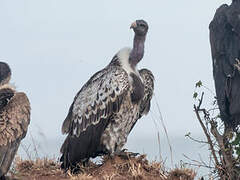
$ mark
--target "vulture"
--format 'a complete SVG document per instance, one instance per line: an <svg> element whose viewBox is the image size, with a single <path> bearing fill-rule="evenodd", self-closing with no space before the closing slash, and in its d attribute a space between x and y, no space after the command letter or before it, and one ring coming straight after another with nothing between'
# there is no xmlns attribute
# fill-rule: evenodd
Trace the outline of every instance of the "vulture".
<svg viewBox="0 0 240 180"><path fill-rule="evenodd" d="M137 70L137 64L140 62L144 55L144 45L148 29L148 24L143 20L136 20L131 26L135 34L133 44L133 48L124 48L117 52L108 65L103 69L95 73L84 85L75 97L73 102L70 107L68 114L62 125L62 134L68 134L60 150L62 154L60 161L62 162L61 167L66 170L74 170L78 164L86 165L90 157L91 158L107 154L111 156L116 155L120 155L124 152L122 149L126 142L128 136L138 119L149 112L150 108L150 102L152 97L154 86L154 77L151 71L146 69Z"/></svg>
<svg viewBox="0 0 240 180"><path fill-rule="evenodd" d="M17 92L9 83L11 76L11 72L10 68L7 63L0 62L0 180L4 180L7 173L10 167L21 141L26 135L28 126L30 122L30 104L28 99L24 92Z"/></svg>
<svg viewBox="0 0 240 180"><path fill-rule="evenodd" d="M213 71L213 75L215 83L215 87L217 100L220 111L220 115L222 120L226 126L234 130L240 125L240 60L240 0L233 0L231 5L224 4L217 9L213 19L209 25L210 35L210 40L212 59Z"/></svg>

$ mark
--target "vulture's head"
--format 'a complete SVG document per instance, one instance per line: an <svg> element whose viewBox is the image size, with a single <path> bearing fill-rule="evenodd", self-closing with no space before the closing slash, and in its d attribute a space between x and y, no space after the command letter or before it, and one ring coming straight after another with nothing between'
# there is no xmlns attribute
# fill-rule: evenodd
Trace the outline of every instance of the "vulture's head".
<svg viewBox="0 0 240 180"><path fill-rule="evenodd" d="M130 29L131 27L134 31L136 35L138 35L143 36L147 34L148 30L148 25L146 21L142 20L136 20L136 21L132 23Z"/></svg>
<svg viewBox="0 0 240 180"><path fill-rule="evenodd" d="M4 62L0 62L0 86L1 86L8 83L10 79L11 75L11 70L8 64Z"/></svg>

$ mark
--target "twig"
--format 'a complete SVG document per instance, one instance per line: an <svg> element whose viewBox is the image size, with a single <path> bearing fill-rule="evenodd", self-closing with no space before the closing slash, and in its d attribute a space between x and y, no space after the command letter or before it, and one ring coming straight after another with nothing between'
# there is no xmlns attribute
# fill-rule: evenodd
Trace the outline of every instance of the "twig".
<svg viewBox="0 0 240 180"><path fill-rule="evenodd" d="M209 145L212 156L215 162L215 168L217 169L219 177L224 180L234 180L239 179L239 173L237 172L238 168L235 164L235 159L233 155L233 151L232 146L229 142L229 135L232 131L233 130L225 126L220 126L222 129L219 128L217 118L211 118L210 115L209 111L203 108L201 108L201 105L203 101L203 97L204 93L202 93L198 106L194 105L194 110L206 137ZM199 114L201 112L203 112L205 121L206 122L205 126ZM218 144L214 144L211 138L211 133ZM218 146L219 150L216 150L216 146ZM216 152L218 152L218 156L217 158ZM210 126L210 131L209 129Z"/></svg>
<svg viewBox="0 0 240 180"><path fill-rule="evenodd" d="M163 160L161 154L161 150L160 137L159 132L157 133L158 139L158 144L159 148L158 146L159 150L159 154L160 162L164 161Z"/></svg>
<svg viewBox="0 0 240 180"><path fill-rule="evenodd" d="M158 141L159 154L159 158L160 162L163 162L163 160L161 152L160 136L159 134L160 134L158 125L155 119L154 114L150 109L152 119L154 123L157 133Z"/></svg>
<svg viewBox="0 0 240 180"><path fill-rule="evenodd" d="M171 157L171 163L173 167L173 155L172 148L168 134L166 127L164 123L162 115L158 102L156 101L157 108L159 113L160 119L165 132L167 139L170 151ZM154 95L155 99L156 99L155 93Z"/></svg>
<svg viewBox="0 0 240 180"><path fill-rule="evenodd" d="M204 85L201 85L206 89L214 96L215 94L211 89Z"/></svg>
<svg viewBox="0 0 240 180"><path fill-rule="evenodd" d="M29 133L31 138L31 142L32 141L35 154L35 158L39 158L37 147L34 140L32 135L30 131Z"/></svg>
<svg viewBox="0 0 240 180"><path fill-rule="evenodd" d="M191 140L196 142L199 143L204 144L208 144L208 142L200 140L198 140L194 138L189 135L184 135L187 137Z"/></svg>
<svg viewBox="0 0 240 180"><path fill-rule="evenodd" d="M202 104L204 93L205 92L202 92L201 97L199 100L199 104L197 108L199 110ZM195 106L195 105L194 104L194 106Z"/></svg>
<svg viewBox="0 0 240 180"><path fill-rule="evenodd" d="M198 164L199 165L206 167L210 168L204 163L196 160L194 160L192 159L187 156L188 155L183 154L184 157L189 160Z"/></svg>
<svg viewBox="0 0 240 180"><path fill-rule="evenodd" d="M20 146L22 147L28 158L30 161L32 159L30 154L29 151L30 145L26 146L25 144L21 143Z"/></svg>
<svg viewBox="0 0 240 180"><path fill-rule="evenodd" d="M223 135L220 135L217 129L217 127L215 123L211 121L211 131L214 136L216 139L220 147L220 152L223 158L222 160L221 158L222 164L229 174L229 178L230 177L232 176L232 172L236 171L235 170L234 166L234 162L233 157L231 152L232 150L231 146L226 148L226 144L229 144L225 142L225 139L230 130L226 128Z"/></svg>
<svg viewBox="0 0 240 180"><path fill-rule="evenodd" d="M204 92L203 94L202 92L201 99L199 100L199 104L198 106L194 105L194 110L196 114L197 118L198 119L201 126L203 130L205 135L206 135L208 143L209 143L211 151L213 155L214 160L217 167L221 166L220 165L216 155L215 151L210 135L209 135L205 126L203 123L199 114L199 110L201 106L203 99ZM204 111L203 108L202 111Z"/></svg>

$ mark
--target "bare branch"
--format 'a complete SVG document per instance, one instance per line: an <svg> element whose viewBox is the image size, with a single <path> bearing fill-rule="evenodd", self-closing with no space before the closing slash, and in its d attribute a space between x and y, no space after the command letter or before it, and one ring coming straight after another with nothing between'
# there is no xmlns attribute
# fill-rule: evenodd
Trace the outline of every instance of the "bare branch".
<svg viewBox="0 0 240 180"><path fill-rule="evenodd" d="M198 119L201 126L203 130L205 135L206 135L208 143L209 143L211 152L212 152L215 163L217 167L220 166L215 151L210 135L209 135L205 126L201 119L200 115L199 114L199 110L202 103L203 98L203 94L202 92L202 96L198 106L197 108L195 104L194 106L194 110L196 114L197 118Z"/></svg>
<svg viewBox="0 0 240 180"><path fill-rule="evenodd" d="M232 150L232 148L230 147L228 142L225 141L227 140L226 138L229 131L228 129L225 129L225 131L223 135L220 135L217 129L215 122L211 121L210 120L211 127L211 131L214 136L216 139L220 147L221 152L220 152L223 157L221 160L222 161L222 165L224 165L228 173L232 174L231 172L235 171L234 164L234 160L231 152ZM227 145L227 149L226 147Z"/></svg>
<svg viewBox="0 0 240 180"><path fill-rule="evenodd" d="M232 144L229 142L229 138L232 133L232 129L231 129L227 127L223 124L219 126L219 122L218 122L216 117L211 117L209 110L204 109L206 108L201 108L204 93L202 93L200 100L199 98L199 103L198 105L194 105L194 111L207 139L207 143L209 144L212 157L213 157L215 163L215 167L218 173L218 176L223 180L235 180L240 178L238 178L239 176L238 167L236 163L236 158L234 157L233 148ZM203 163L205 162L193 161L194 162L202 166L203 167L209 167L211 166ZM204 123L199 113L203 113L204 117L205 125ZM202 143L201 141L198 142ZM212 110L211 108L210 111Z"/></svg>
<svg viewBox="0 0 240 180"><path fill-rule="evenodd" d="M205 163L201 161L202 162L195 160L194 160L188 157L187 155L183 154L184 157L190 161L194 162L192 163L183 163L186 164L195 166L209 168L209 169L213 169L215 168L207 165L205 164L207 163Z"/></svg>
<svg viewBox="0 0 240 180"><path fill-rule="evenodd" d="M184 135L193 141L198 142L196 143L207 144L209 143L206 141L199 140L194 138L189 135Z"/></svg>

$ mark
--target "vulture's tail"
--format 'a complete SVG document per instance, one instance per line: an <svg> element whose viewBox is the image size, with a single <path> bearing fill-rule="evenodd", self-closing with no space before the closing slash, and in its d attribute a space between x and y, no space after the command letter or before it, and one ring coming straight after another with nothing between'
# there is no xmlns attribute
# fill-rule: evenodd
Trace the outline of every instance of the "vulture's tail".
<svg viewBox="0 0 240 180"><path fill-rule="evenodd" d="M9 144L5 146L0 146L0 179L5 177L4 176L6 173L7 175L8 170L9 170L15 155L17 151L20 144L20 139L18 139L18 140Z"/></svg>
<svg viewBox="0 0 240 180"><path fill-rule="evenodd" d="M60 159L61 164L61 168L67 171L68 170L69 170L73 173L77 172L80 170L80 166L82 165L85 166L88 162L89 158L83 158L83 154L81 152L80 154L82 145L78 138L74 137L67 136L60 150L60 151L62 154L61 158ZM79 150L80 152L77 151Z"/></svg>
<svg viewBox="0 0 240 180"><path fill-rule="evenodd" d="M107 153L102 145L100 145L100 138L102 133L102 129L101 127L101 131L96 130L99 128L91 126L90 126L87 131L84 131L79 137L73 136L68 135L63 144L60 151L62 155L60 159L61 164L61 168L67 170L71 170L72 173L78 172L80 169L79 167L83 165L83 166L87 165L89 158L94 158L97 156L102 155Z"/></svg>

